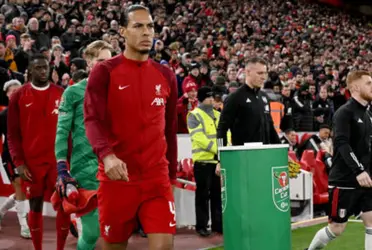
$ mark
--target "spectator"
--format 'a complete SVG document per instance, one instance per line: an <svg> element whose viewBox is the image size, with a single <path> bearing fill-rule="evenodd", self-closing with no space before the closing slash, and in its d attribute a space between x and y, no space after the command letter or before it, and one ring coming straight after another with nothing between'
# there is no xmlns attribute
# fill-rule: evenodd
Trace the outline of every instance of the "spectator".
<svg viewBox="0 0 372 250"><path fill-rule="evenodd" d="M26 27L25 26L25 22L23 18L19 17L14 17L16 18L13 18L11 26L8 31L7 36L12 35L15 37L16 41L16 45L20 45L20 41L21 35L27 31Z"/></svg>
<svg viewBox="0 0 372 250"><path fill-rule="evenodd" d="M322 86L320 89L319 94L315 101L313 103L313 107L315 122L315 129L319 129L322 124L326 124L331 125L331 121L332 115L331 105L328 100L328 95L327 90L325 86Z"/></svg>
<svg viewBox="0 0 372 250"><path fill-rule="evenodd" d="M28 23L28 32L32 40L34 40L33 47L36 51L38 51L43 47L50 48L50 41L49 37L45 34L39 31L39 22L37 18L31 18Z"/></svg>
<svg viewBox="0 0 372 250"><path fill-rule="evenodd" d="M17 66L18 72L23 73L25 73L28 67L28 62L33 53L32 50L32 43L30 35L26 33L25 33L20 36L20 45L15 53L14 59Z"/></svg>
<svg viewBox="0 0 372 250"><path fill-rule="evenodd" d="M297 140L297 135L294 129L288 129L284 131L284 135L280 138L281 143L284 144L288 144L289 146L289 150L292 151L297 152L298 145Z"/></svg>
<svg viewBox="0 0 372 250"><path fill-rule="evenodd" d="M186 87L185 94L178 99L177 103L178 125L178 133L188 133L187 122L187 117L188 113L192 111L193 109L197 107L198 103L197 94L197 89L198 89L195 83L191 82L189 82Z"/></svg>
<svg viewBox="0 0 372 250"><path fill-rule="evenodd" d="M52 50L51 65L53 65L52 70L55 70L58 75L59 80L61 80L63 75L66 73L69 73L69 67L65 64L63 56L63 47L60 45L56 44L55 46L54 44Z"/></svg>
<svg viewBox="0 0 372 250"><path fill-rule="evenodd" d="M312 102L312 98L310 94L309 93L309 85L305 84L301 86L300 87L297 93L295 94L294 99L294 104L293 117L294 127L296 131L313 131L313 125Z"/></svg>
<svg viewBox="0 0 372 250"><path fill-rule="evenodd" d="M294 127L293 120L293 109L294 103L293 105L293 100L291 97L291 90L289 86L288 85L284 85L282 88L281 93L281 102L284 106L284 115L280 123L280 127L281 131L285 131Z"/></svg>

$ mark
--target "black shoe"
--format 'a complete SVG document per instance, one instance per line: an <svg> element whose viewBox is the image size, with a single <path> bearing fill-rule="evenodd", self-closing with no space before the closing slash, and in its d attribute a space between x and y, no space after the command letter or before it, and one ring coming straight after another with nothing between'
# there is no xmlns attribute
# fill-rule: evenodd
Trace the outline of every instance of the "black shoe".
<svg viewBox="0 0 372 250"><path fill-rule="evenodd" d="M196 230L197 233L202 237L207 237L211 235L211 232L205 229L199 229L201 230Z"/></svg>
<svg viewBox="0 0 372 250"><path fill-rule="evenodd" d="M141 237L146 238L147 238L147 233L146 235L142 229L139 229L139 233Z"/></svg>

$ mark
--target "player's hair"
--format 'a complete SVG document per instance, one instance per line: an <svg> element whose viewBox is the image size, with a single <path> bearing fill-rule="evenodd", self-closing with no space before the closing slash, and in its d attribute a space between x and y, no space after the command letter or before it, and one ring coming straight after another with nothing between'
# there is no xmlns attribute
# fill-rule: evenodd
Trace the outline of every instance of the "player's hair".
<svg viewBox="0 0 372 250"><path fill-rule="evenodd" d="M79 82L84 79L88 77L88 73L84 70L80 69L82 70L77 70L77 71L73 73L72 78L73 82L75 83Z"/></svg>
<svg viewBox="0 0 372 250"><path fill-rule="evenodd" d="M129 14L132 12L140 10L144 10L148 12L150 15L150 10L146 7L142 5L138 4L134 4L134 5L129 6L124 12L121 17L121 24L123 27L127 27L129 22Z"/></svg>
<svg viewBox="0 0 372 250"><path fill-rule="evenodd" d="M87 58L91 59L97 57L101 51L106 49L111 51L113 50L112 46L108 43L102 40L98 40L89 44L85 50L84 51L85 58Z"/></svg>
<svg viewBox="0 0 372 250"><path fill-rule="evenodd" d="M35 53L37 54L33 54L30 59L29 62L30 65L32 63L36 60L40 60L38 59L42 60L45 60L49 62L48 58L44 55L40 53Z"/></svg>
<svg viewBox="0 0 372 250"><path fill-rule="evenodd" d="M260 57L253 57L249 59L248 59L246 63L245 64L246 67L251 64L260 64L266 66L268 65L267 61L264 59Z"/></svg>
<svg viewBox="0 0 372 250"><path fill-rule="evenodd" d="M356 71L351 71L347 76L346 81L347 87L350 91L352 87L354 81L361 79L362 77L366 75L367 76L371 76L370 72L363 70L354 70Z"/></svg>

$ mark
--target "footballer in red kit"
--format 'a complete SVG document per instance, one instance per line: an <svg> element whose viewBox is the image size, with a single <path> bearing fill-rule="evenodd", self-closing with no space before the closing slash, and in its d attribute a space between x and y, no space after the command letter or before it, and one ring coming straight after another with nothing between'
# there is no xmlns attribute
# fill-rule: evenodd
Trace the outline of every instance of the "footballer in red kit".
<svg viewBox="0 0 372 250"><path fill-rule="evenodd" d="M22 188L25 192L30 204L30 212L28 216L28 222L35 250L42 250L42 211L44 198L49 199L53 192L57 177L56 162L54 151L54 147L58 116L58 107L64 89L49 83L49 63L46 57L37 53L31 58L29 71L31 75L31 81L21 87L14 93L10 99L8 111L8 145L11 157L18 173L21 178L21 182ZM57 225L57 232L60 233L61 225ZM57 224L60 221L57 214ZM56 241L61 239L59 234ZM68 217L67 228L70 222Z"/></svg>
<svg viewBox="0 0 372 250"><path fill-rule="evenodd" d="M122 34L125 38L125 51L120 55L96 65L90 75L85 95L84 112L87 137L99 159L99 166L98 177L100 184L97 195L101 234L104 240L104 249L126 249L128 240L136 227L138 218L149 240L149 249L173 249L173 235L176 231L176 218L172 186L176 179L177 155L177 115L176 111L177 93L177 87L175 75L170 69L149 59L149 52L153 44L154 30L154 23L148 9L140 5L133 5L125 10Z"/></svg>

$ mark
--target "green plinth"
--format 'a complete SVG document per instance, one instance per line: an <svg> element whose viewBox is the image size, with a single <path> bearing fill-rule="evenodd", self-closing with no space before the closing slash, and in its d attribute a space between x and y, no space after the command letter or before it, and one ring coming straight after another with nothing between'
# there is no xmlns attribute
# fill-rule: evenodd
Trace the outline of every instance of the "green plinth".
<svg viewBox="0 0 372 250"><path fill-rule="evenodd" d="M247 144L244 146L236 146L220 148L222 188L223 230L224 234L224 250L291 250L291 231L290 208L288 161L288 145L254 145Z"/></svg>

